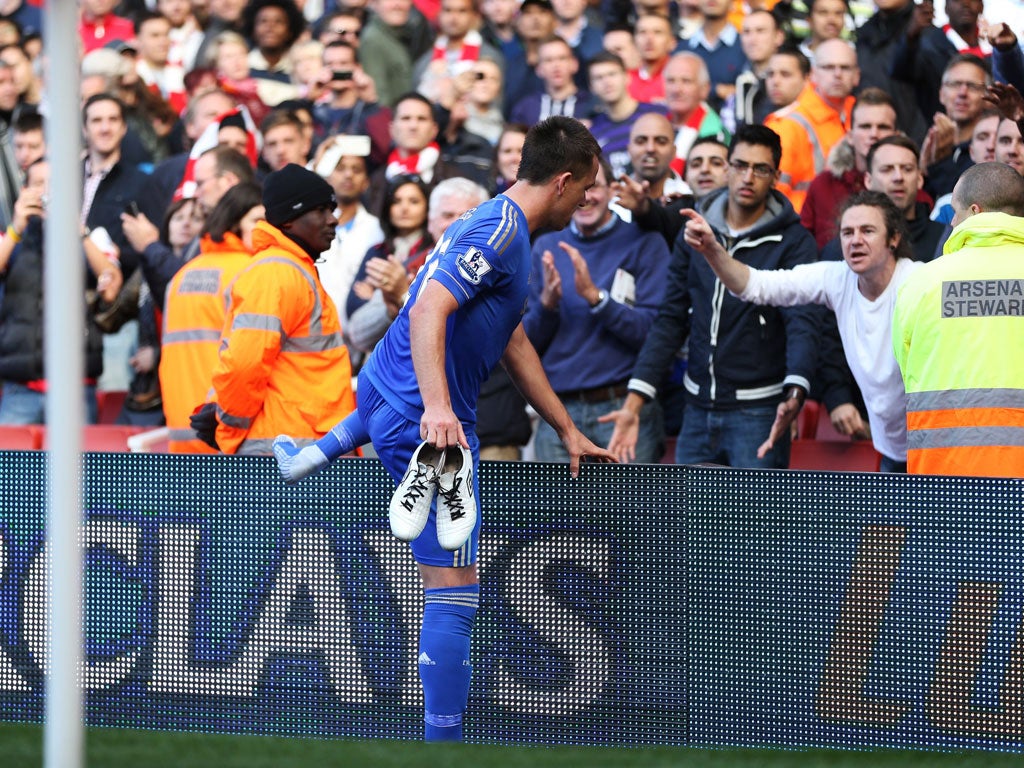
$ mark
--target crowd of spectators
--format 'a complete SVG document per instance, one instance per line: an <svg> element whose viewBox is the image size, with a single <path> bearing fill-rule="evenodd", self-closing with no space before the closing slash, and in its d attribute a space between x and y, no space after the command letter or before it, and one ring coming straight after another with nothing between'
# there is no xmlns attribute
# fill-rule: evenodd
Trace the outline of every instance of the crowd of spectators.
<svg viewBox="0 0 1024 768"><path fill-rule="evenodd" d="M316 172L334 192L335 238L316 262L316 283L335 308L355 372L401 307L411 280L452 219L513 182L526 130L552 114L586 122L606 154L598 185L565 233L538 237L526 328L559 395L578 404L593 440L608 444L615 413L630 391L643 402L643 460L657 460L663 434L683 430L690 445L709 435L708 419L730 411L750 439L719 461L744 464L768 435L749 407L774 409L780 398L821 400L843 434L870 438L870 419L829 310L758 308L711 284L697 288L669 265L684 254L682 209L696 208L737 254L749 245L766 268L844 257L838 214L847 199L865 190L886 194L905 219L910 258L928 262L940 254L953 215L949 198L959 177L972 165L997 160L1024 174L1017 91L1024 91L1023 1L1003 0L985 16L982 0L947 0L943 10L915 0L687 0L80 0L83 271L89 276L87 387L121 371L130 393L122 419L130 423L168 422L179 450L202 449L189 432L187 416L211 387L217 345L229 337L231 281L259 251L251 234L263 211L257 192L266 176L297 165ZM4 0L0 4L0 364L0 422L38 421L46 387L41 355L42 304L40 219L46 216L46 91L41 2ZM521 402L498 376L481 402L481 434L507 459L526 441ZM198 353L171 348L203 336ZM541 434L537 452L550 459L552 440ZM657 354L641 349L652 334L661 341ZM265 242L285 242L265 223ZM734 135L747 136L738 160ZM671 291L693 299L672 305ZM128 327L132 343L116 343Z"/></svg>

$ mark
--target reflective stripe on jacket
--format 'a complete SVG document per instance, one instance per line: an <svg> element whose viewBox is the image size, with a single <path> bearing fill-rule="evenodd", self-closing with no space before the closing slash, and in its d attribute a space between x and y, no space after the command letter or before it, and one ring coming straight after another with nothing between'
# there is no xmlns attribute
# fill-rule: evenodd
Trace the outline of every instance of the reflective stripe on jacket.
<svg viewBox="0 0 1024 768"><path fill-rule="evenodd" d="M337 311L321 285L312 258L293 241L267 222L258 222L253 235L256 257L236 278L230 289L230 307L222 336L219 360L212 378L218 410L217 442L224 453L256 454L269 453L273 438L280 433L299 438L318 438L354 409L349 356L343 343Z"/></svg>
<svg viewBox="0 0 1024 768"><path fill-rule="evenodd" d="M907 280L898 296L893 319L894 352L902 372L908 396L908 470L913 473L1005 477L1024 477L1024 285L1024 219L1000 213L982 213L967 218L951 233L942 257L925 265Z"/></svg>
<svg viewBox="0 0 1024 768"><path fill-rule="evenodd" d="M807 84L796 102L773 113L765 119L764 125L779 134L782 146L782 156L779 164L780 178L775 187L788 198L796 211L800 213L810 185L815 176L826 169L826 161L832 148L847 132L851 124L851 112L855 100L853 96L846 97L841 111L836 110L822 99L811 83Z"/></svg>
<svg viewBox="0 0 1024 768"><path fill-rule="evenodd" d="M202 238L200 255L187 263L175 274L166 291L163 325L161 359L159 371L166 423L170 431L169 450L174 453L213 453L212 449L196 438L189 424L189 416L197 406L207 401L210 391L213 371L217 364L220 341L226 315L229 286L237 274L251 262L252 254L235 234L227 233L220 244L207 237Z"/></svg>

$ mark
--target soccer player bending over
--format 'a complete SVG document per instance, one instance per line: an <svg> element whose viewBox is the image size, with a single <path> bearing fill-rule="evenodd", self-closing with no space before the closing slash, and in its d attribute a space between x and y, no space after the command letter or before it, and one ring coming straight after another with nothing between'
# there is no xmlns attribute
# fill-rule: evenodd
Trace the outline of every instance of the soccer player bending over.
<svg viewBox="0 0 1024 768"><path fill-rule="evenodd" d="M581 457L614 463L614 455L592 443L578 430L545 377L541 364L520 323L527 296L531 261L530 234L538 229L563 229L596 180L600 147L585 127L573 118L552 117L532 127L525 140L517 181L506 192L468 212L450 226L411 286L410 298L361 371L357 411L315 444L300 450L287 438L279 438L274 449L286 481L294 481L313 473L369 437L386 469L398 484L388 513L393 534L410 543L426 592L418 658L425 699L425 740L460 740L470 684L469 639L480 596L476 564L480 526L477 474L480 444L475 434L476 402L482 382L500 360L524 396L555 430L568 450L572 477L578 476Z"/></svg>

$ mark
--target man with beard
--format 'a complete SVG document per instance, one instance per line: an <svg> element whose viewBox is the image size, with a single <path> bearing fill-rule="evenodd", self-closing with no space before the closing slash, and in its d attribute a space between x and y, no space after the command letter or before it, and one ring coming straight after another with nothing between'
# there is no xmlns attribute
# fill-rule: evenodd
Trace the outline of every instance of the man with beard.
<svg viewBox="0 0 1024 768"><path fill-rule="evenodd" d="M330 185L316 174L292 163L267 176L263 197L267 220L258 222L253 233L254 260L231 284L227 317L222 335L219 361L212 378L213 401L202 406L191 420L198 437L223 453L245 455L271 454L274 435L286 432L307 443L323 436L336 422L355 408L350 365L335 307L321 285L314 263L335 238L334 193Z"/></svg>
<svg viewBox="0 0 1024 768"><path fill-rule="evenodd" d="M674 131L667 117L657 113L649 113L638 118L632 126L627 149L632 172L629 176L620 176L611 191L624 200L612 200L612 210L626 221L631 221L634 212L644 213L651 207L651 202L674 198L680 195L690 195L692 191L672 166L676 150L673 140Z"/></svg>

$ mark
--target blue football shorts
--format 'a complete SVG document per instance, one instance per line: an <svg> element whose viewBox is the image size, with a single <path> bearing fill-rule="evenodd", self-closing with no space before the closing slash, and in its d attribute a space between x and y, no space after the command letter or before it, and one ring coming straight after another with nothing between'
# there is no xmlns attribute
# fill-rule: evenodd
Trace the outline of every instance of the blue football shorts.
<svg viewBox="0 0 1024 768"><path fill-rule="evenodd" d="M419 423L411 421L391 407L366 377L361 377L358 395L358 411L381 461L397 485L405 474L414 451L421 443ZM438 542L436 530L436 497L432 504L427 524L418 538L410 543L415 561L420 564L444 567L459 567L473 564L477 560L481 519L478 473L479 463L479 441L474 431L465 430L473 459L473 475L474 497L477 508L476 524L466 544L455 552L443 549Z"/></svg>

